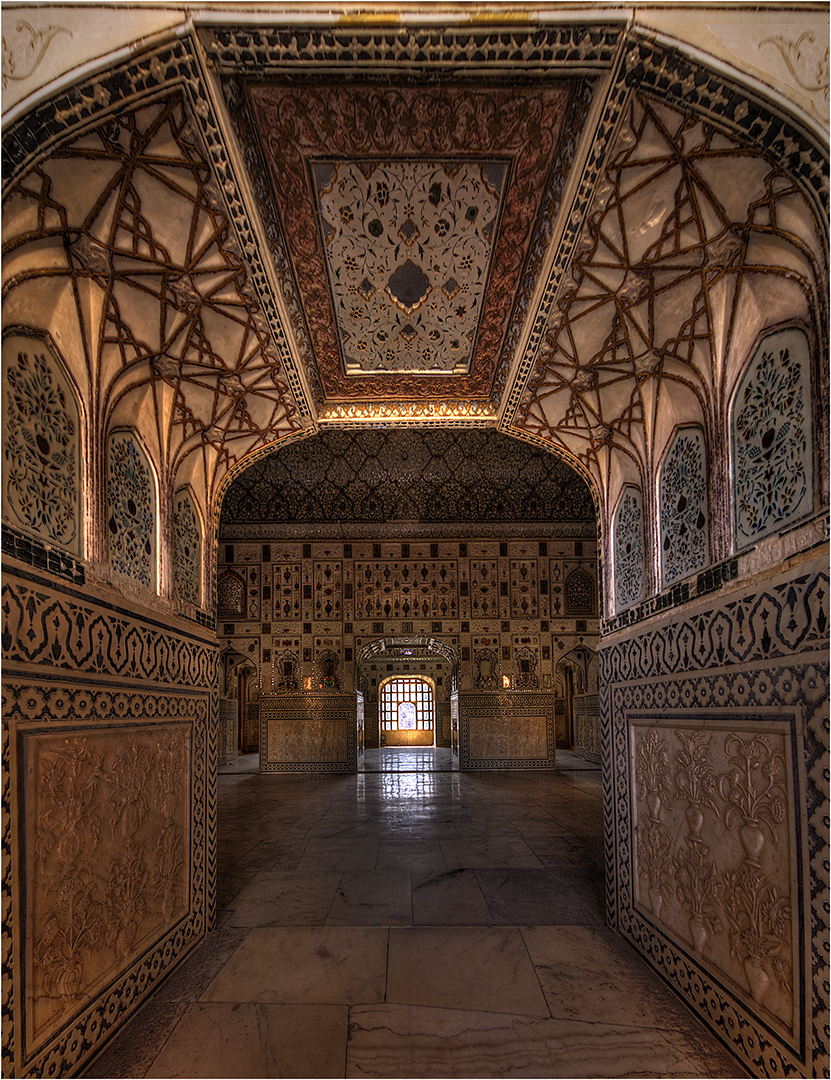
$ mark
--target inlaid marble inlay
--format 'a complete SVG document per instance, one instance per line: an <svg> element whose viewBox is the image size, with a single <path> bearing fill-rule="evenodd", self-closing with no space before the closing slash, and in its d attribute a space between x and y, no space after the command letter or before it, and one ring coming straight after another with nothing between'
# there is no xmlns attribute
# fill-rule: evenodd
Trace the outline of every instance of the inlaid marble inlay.
<svg viewBox="0 0 831 1080"><path fill-rule="evenodd" d="M739 386L734 403L732 421L734 494L736 547L740 549L810 513L813 507L813 438L811 414L810 352L807 338L799 329L790 328L766 337L759 346Z"/></svg>
<svg viewBox="0 0 831 1080"><path fill-rule="evenodd" d="M16 523L39 534L45 540L81 555L81 517L79 510L81 479L80 417L74 391L57 358L42 339L20 335L10 335L3 340L3 512Z"/></svg>

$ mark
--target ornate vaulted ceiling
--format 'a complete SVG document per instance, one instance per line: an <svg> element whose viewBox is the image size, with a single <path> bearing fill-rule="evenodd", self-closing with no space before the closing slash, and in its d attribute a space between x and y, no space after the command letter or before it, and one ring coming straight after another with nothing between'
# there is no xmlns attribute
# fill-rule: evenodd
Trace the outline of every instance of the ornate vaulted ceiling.
<svg viewBox="0 0 831 1080"><path fill-rule="evenodd" d="M70 363L95 431L136 422L170 483L189 482L206 507L215 507L227 477L270 448L332 426L413 425L497 428L566 457L593 483L607 521L611 488L627 481L644 484L677 422L700 423L712 446L724 437L717 421L736 382L735 364L752 349L745 327L800 312L826 334L826 153L815 129L778 113L761 94L617 21L493 26L299 28L226 23L217 14L66 86L7 125L4 145L6 322L24 329L44 310L55 347Z"/></svg>

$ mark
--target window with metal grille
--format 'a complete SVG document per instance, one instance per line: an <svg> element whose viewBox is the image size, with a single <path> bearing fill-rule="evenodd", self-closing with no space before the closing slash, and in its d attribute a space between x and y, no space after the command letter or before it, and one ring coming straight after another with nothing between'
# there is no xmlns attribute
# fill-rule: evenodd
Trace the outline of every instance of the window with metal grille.
<svg viewBox="0 0 831 1080"><path fill-rule="evenodd" d="M416 677L396 677L385 682L381 689L380 712L379 721L381 730L389 731L402 730L432 730L434 721L434 700L433 687L427 679Z"/></svg>

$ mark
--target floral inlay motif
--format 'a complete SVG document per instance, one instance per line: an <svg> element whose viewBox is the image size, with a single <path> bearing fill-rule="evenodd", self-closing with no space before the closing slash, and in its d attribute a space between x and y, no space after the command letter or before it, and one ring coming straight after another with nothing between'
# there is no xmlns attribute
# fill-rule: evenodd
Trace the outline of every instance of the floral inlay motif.
<svg viewBox="0 0 831 1080"><path fill-rule="evenodd" d="M810 359L807 339L800 330L788 329L769 336L760 345L739 386L733 410L734 498L736 522L736 547L740 548L776 531L810 512L813 505L813 487Z"/></svg>
<svg viewBox="0 0 831 1080"><path fill-rule="evenodd" d="M592 615L594 611L594 592L593 583L589 575L579 569L572 572L566 580L565 588L566 594L566 615Z"/></svg>
<svg viewBox="0 0 831 1080"><path fill-rule="evenodd" d="M173 557L174 583L175 593L180 600L198 606L201 599L202 540L199 518L191 496L187 489L180 489L174 499L173 516L174 534Z"/></svg>
<svg viewBox="0 0 831 1080"><path fill-rule="evenodd" d="M425 161L313 162L312 168L328 276L345 372L402 371L467 371L471 360L488 276L507 169L507 162L433 162Z"/></svg>
<svg viewBox="0 0 831 1080"><path fill-rule="evenodd" d="M149 465L135 438L127 432L116 432L111 438L109 444L107 484L109 549L112 568L150 588L155 584L154 556L155 548L155 493Z"/></svg>
<svg viewBox="0 0 831 1080"><path fill-rule="evenodd" d="M643 515L642 495L639 489L627 485L622 495L615 518L614 529L614 569L616 610L623 610L642 599L644 585L643 578L644 556Z"/></svg>
<svg viewBox="0 0 831 1080"><path fill-rule="evenodd" d="M660 480L660 529L662 580L663 588L705 567L709 561L707 486L703 432L697 428L686 428L678 432L664 460Z"/></svg>
<svg viewBox="0 0 831 1080"><path fill-rule="evenodd" d="M21 336L10 336L3 341L4 393L3 428L4 458L4 501L6 511L18 522L50 542L80 554L79 490L80 486L79 412L70 383L43 341Z"/></svg>
<svg viewBox="0 0 831 1080"><path fill-rule="evenodd" d="M246 591L244 582L238 575L232 572L228 572L219 579L217 587L217 600L218 616L223 617L244 617L245 613Z"/></svg>

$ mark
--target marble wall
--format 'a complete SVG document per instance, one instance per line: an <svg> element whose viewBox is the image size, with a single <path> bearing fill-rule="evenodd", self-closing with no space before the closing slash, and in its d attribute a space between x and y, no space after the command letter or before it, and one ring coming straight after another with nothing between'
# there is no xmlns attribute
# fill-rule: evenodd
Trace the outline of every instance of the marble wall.
<svg viewBox="0 0 831 1080"><path fill-rule="evenodd" d="M358 694L326 692L267 695L260 696L260 772L296 772L300 771L357 772L358 741Z"/></svg>
<svg viewBox="0 0 831 1080"><path fill-rule="evenodd" d="M3 693L4 1000L3 1027L4 1076L74 1075L112 1032L123 1023L169 971L205 934L213 918L215 879L216 648L207 633L189 622L130 605L109 589L86 582L83 591L8 557L4 558L3 609L4 678Z"/></svg>
<svg viewBox="0 0 831 1080"><path fill-rule="evenodd" d="M459 747L460 769L512 768L553 768L555 764L555 701L549 693L479 693L462 691L459 695Z"/></svg>
<svg viewBox="0 0 831 1080"><path fill-rule="evenodd" d="M609 920L720 1035L754 1075L821 1075L827 1066L828 806L828 556L802 562L762 582L746 582L607 638L600 652L607 816L607 895Z"/></svg>

